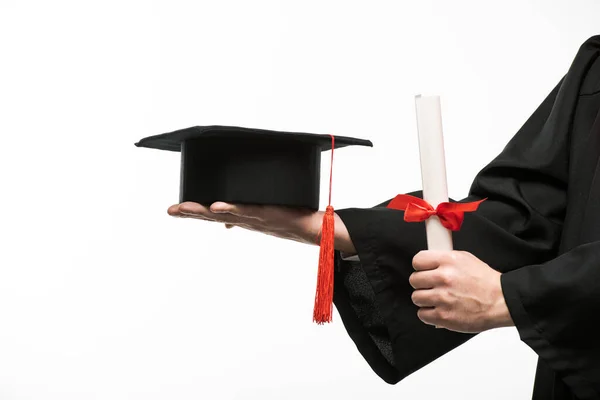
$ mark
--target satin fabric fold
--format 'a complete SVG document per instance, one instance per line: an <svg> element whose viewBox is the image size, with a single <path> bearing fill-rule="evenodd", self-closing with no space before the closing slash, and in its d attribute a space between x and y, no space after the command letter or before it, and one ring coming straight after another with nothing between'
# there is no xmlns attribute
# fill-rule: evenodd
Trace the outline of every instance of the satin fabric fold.
<svg viewBox="0 0 600 400"><path fill-rule="evenodd" d="M479 205L487 199L465 203L460 203L442 202L435 208L428 202L420 198L406 194L399 194L388 204L387 208L401 210L405 211L403 219L407 222L423 222L435 214L439 219L444 227L452 231L458 231L462 225L464 218L464 213L476 211Z"/></svg>

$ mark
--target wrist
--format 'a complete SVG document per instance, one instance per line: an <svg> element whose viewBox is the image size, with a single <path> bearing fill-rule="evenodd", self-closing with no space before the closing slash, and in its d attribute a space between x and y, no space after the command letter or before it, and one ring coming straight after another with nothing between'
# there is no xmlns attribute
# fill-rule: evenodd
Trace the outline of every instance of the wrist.
<svg viewBox="0 0 600 400"><path fill-rule="evenodd" d="M321 238L321 229L325 212L321 211L317 211L300 218L294 228L292 233L303 242L319 246ZM334 248L349 255L357 254L355 248L350 238L349 232L341 218L334 212Z"/></svg>
<svg viewBox="0 0 600 400"><path fill-rule="evenodd" d="M285 225L283 225L281 229L285 238L307 244L317 244L316 237L318 233L318 222L323 216L323 212L317 211L310 211L302 210L294 217L287 220Z"/></svg>
<svg viewBox="0 0 600 400"><path fill-rule="evenodd" d="M335 249L345 253L346 256L356 255L357 252L353 243L351 239L347 228L345 224L341 218L337 213L334 213L335 223L335 243L334 245Z"/></svg>
<svg viewBox="0 0 600 400"><path fill-rule="evenodd" d="M495 286L494 290L495 296L495 301L490 313L490 329L505 327L515 326L511 316L503 294L501 282L501 276L502 274L498 272Z"/></svg>
<svg viewBox="0 0 600 400"><path fill-rule="evenodd" d="M319 246L321 238L321 228L325 212L321 211L317 211L312 214L305 222L302 229L305 235L305 238L308 243Z"/></svg>

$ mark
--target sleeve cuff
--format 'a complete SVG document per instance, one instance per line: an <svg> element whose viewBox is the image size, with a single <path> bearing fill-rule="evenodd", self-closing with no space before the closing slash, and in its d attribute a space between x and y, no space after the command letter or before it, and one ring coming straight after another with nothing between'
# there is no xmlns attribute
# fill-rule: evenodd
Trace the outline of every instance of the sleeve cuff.
<svg viewBox="0 0 600 400"><path fill-rule="evenodd" d="M347 331L359 351L376 374L390 385L396 383L468 340L472 335L437 329L420 321L417 316L418 307L413 304L411 297L413 289L407 280L413 271L412 259L417 252L426 247L424 224L412 224L404 222L402 213L383 208L365 210L351 209L338 211L349 232L361 262L344 261L337 251L334 291L334 302Z"/></svg>
<svg viewBox="0 0 600 400"><path fill-rule="evenodd" d="M543 329L537 325L527 309L527 299L523 294L523 286L527 286L531 280L529 266L501 274L501 284L504 297L512 319L522 341L538 354L541 360L555 372L559 374L574 370L574 364L577 360L565 357L557 346L546 339ZM594 398L597 394L590 388L590 384L586 380L568 372L562 379L571 389L576 396L581 399Z"/></svg>
<svg viewBox="0 0 600 400"><path fill-rule="evenodd" d="M349 254L341 252L340 251L340 256L341 260L346 261L352 261L356 262L360 261L358 254Z"/></svg>

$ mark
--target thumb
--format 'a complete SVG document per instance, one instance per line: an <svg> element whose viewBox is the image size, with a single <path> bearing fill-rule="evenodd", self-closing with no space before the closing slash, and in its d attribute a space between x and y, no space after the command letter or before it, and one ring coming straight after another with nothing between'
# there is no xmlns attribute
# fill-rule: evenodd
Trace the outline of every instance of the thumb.
<svg viewBox="0 0 600 400"><path fill-rule="evenodd" d="M235 214L240 212L238 211L240 211L236 205L228 203L222 202L214 202L210 207L210 211L214 213L228 213Z"/></svg>
<svg viewBox="0 0 600 400"><path fill-rule="evenodd" d="M214 202L210 207L210 211L214 213L229 213L238 217L255 218L260 219L262 214L261 212L262 208L261 206L247 205L233 204L222 202Z"/></svg>

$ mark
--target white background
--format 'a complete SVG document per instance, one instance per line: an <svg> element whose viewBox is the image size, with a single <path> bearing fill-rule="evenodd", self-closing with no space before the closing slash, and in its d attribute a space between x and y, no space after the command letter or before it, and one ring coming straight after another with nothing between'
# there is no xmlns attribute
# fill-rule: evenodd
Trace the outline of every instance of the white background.
<svg viewBox="0 0 600 400"><path fill-rule="evenodd" d="M463 198L476 172L495 156L567 70L580 44L597 32L600 4L596 1L363 1L268 2L264 1L0 1L0 234L0 399L112 399L437 399L530 399L536 357L511 328L487 332L395 385L387 385L370 370L345 332L336 312L333 325L317 326L311 322L318 248L193 220L171 219L165 210L178 199L179 154L134 147L133 143L142 137L196 125L217 124L326 133L372 139L374 148L348 148L335 153L333 204L336 208L368 207L401 193L421 188L414 106L414 94L441 94L450 197ZM322 208L326 201L327 178L322 180Z"/></svg>

